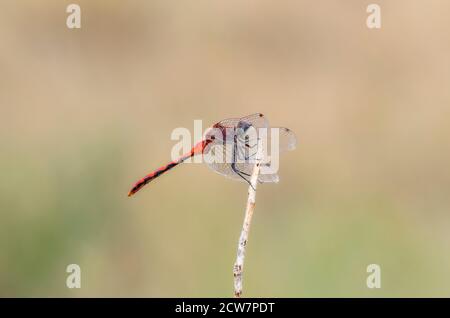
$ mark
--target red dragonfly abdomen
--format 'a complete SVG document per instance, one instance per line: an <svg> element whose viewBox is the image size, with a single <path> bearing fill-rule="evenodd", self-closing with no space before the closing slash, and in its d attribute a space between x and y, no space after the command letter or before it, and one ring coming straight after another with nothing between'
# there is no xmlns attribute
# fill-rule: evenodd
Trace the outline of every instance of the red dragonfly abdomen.
<svg viewBox="0 0 450 318"><path fill-rule="evenodd" d="M176 162L171 162L168 164L162 167L147 175L135 183L135 184L128 194L129 197L136 193L137 192L143 187L154 179L156 178L165 172L173 168L177 165L183 161L178 161Z"/></svg>
<svg viewBox="0 0 450 318"><path fill-rule="evenodd" d="M133 195L137 192L143 187L150 182L159 176L173 168L187 159L195 155L202 153L204 148L209 142L205 141L201 141L188 153L179 158L178 160L170 162L169 164L165 165L150 173L135 183L131 190L129 191L128 195L129 197Z"/></svg>

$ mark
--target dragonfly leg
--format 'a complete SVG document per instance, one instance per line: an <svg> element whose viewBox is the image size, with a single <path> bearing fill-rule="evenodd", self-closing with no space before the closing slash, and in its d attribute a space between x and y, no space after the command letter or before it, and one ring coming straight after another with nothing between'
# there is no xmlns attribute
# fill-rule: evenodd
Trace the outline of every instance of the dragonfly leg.
<svg viewBox="0 0 450 318"><path fill-rule="evenodd" d="M232 170L248 183L252 188L252 189L256 191L256 190L248 179L244 177L244 175L249 176L251 175L239 170L236 166L236 160L237 144L236 142L234 146L233 157L233 161L231 165Z"/></svg>
<svg viewBox="0 0 450 318"><path fill-rule="evenodd" d="M232 170L248 183L252 188L252 189L256 191L256 190L248 179L243 176L250 176L250 174L248 174L238 169L235 165L235 163L234 162L231 166Z"/></svg>
<svg viewBox="0 0 450 318"><path fill-rule="evenodd" d="M247 182L250 183L250 181L246 178L244 177L246 176L250 176L250 175L244 172L243 172L237 168L235 163L232 163L231 166L232 170Z"/></svg>

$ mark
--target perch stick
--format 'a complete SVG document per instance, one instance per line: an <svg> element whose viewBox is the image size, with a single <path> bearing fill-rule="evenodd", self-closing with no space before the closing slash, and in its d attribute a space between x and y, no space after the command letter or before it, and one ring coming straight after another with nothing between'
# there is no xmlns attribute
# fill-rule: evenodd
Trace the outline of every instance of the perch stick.
<svg viewBox="0 0 450 318"><path fill-rule="evenodd" d="M256 158L248 189L248 197L244 220L243 225L238 243L237 254L235 263L233 268L234 284L234 295L236 298L240 298L242 294L242 282L243 270L245 255L246 247L248 240L248 236L255 206L256 192L257 182L260 171L261 156L262 150L262 145L260 141L258 141L258 145Z"/></svg>

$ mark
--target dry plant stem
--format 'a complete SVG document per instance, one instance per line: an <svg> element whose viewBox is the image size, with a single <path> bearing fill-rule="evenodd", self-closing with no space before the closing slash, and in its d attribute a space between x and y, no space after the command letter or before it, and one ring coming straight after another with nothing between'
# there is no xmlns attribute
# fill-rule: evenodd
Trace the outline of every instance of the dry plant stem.
<svg viewBox="0 0 450 318"><path fill-rule="evenodd" d="M249 185L248 192L248 197L244 220L243 226L241 232L238 244L237 255L233 270L234 280L234 296L237 298L241 297L242 293L242 279L246 245L247 245L249 232L252 218L255 206L256 192L257 182L260 170L261 152L261 144L259 144L255 163L250 181L251 185Z"/></svg>

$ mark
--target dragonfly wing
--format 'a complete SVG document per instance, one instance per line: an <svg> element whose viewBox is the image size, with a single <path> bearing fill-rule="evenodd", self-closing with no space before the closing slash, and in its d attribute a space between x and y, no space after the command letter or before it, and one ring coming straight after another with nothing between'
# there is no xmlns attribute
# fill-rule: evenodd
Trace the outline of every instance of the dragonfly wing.
<svg viewBox="0 0 450 318"><path fill-rule="evenodd" d="M219 125L223 127L233 128L237 127L239 122L243 121L250 124L254 127L259 128L265 127L269 127L269 125L268 121L264 115L260 113L256 113L240 118L230 118L220 121L220 122L216 124Z"/></svg>
<svg viewBox="0 0 450 318"><path fill-rule="evenodd" d="M279 130L280 150L285 151L291 151L295 149L297 145L297 140L296 136L293 131L287 128L283 127L282 126Z"/></svg>
<svg viewBox="0 0 450 318"><path fill-rule="evenodd" d="M213 144L212 146L208 147L207 152L205 152L204 158L207 165L210 169L219 174L235 180L244 181L232 168L231 163L233 160L233 151L228 147L221 145Z"/></svg>
<svg viewBox="0 0 450 318"><path fill-rule="evenodd" d="M278 174L260 174L258 178L258 181L262 183L277 183L279 182L279 178Z"/></svg>
<svg viewBox="0 0 450 318"><path fill-rule="evenodd" d="M232 179L241 181L250 180L254 165L254 160L257 152L258 140L262 140L263 150L264 156L273 156L272 152L272 148L277 148L281 152L295 149L297 141L294 133L289 129L284 127L271 129L267 120L262 114L258 113L239 118L231 118L223 120L215 125L216 128L237 128L245 127L244 123L249 124L252 128L256 128L256 134L253 129L238 130L232 130L232 134L223 134L224 138L216 138L214 142L209 145L205 152L209 155L208 160L205 160L209 168L217 173ZM275 183L279 181L279 177L277 173L263 173L271 171L263 168L257 180L262 183ZM263 162L267 164L266 158L263 158ZM257 128L267 128L261 130Z"/></svg>
<svg viewBox="0 0 450 318"><path fill-rule="evenodd" d="M208 162L207 166L216 173L217 173L228 178L239 181L245 181L243 178L236 173L234 171L231 167L231 164L227 164L225 163L221 164L215 163L209 164Z"/></svg>
<svg viewBox="0 0 450 318"><path fill-rule="evenodd" d="M250 180L251 176L253 172L254 162L240 162L238 161L232 164L233 160L233 150L223 146L219 145L214 146L209 148L207 155L209 157L205 157L205 161L208 167L215 172L223 176L230 178L234 180L245 181L244 178ZM269 183L273 182L275 183L279 181L278 174L259 174L258 181L262 183Z"/></svg>
<svg viewBox="0 0 450 318"><path fill-rule="evenodd" d="M287 128L283 127L274 127L267 130L267 140L265 144L268 150L269 155L271 153L271 149L278 143L278 148L280 152L295 150L297 143L297 139L293 131ZM277 137L278 134L278 139Z"/></svg>
<svg viewBox="0 0 450 318"><path fill-rule="evenodd" d="M253 163L236 163L236 168L246 179L250 180L252 173L253 173L254 165ZM264 174L260 173L258 177L258 181L261 183L275 183L279 182L279 178L278 174L274 173L275 174Z"/></svg>
<svg viewBox="0 0 450 318"><path fill-rule="evenodd" d="M269 127L269 123L266 117L261 113L256 113L241 118L241 120L250 124L254 127L257 128L267 128Z"/></svg>

